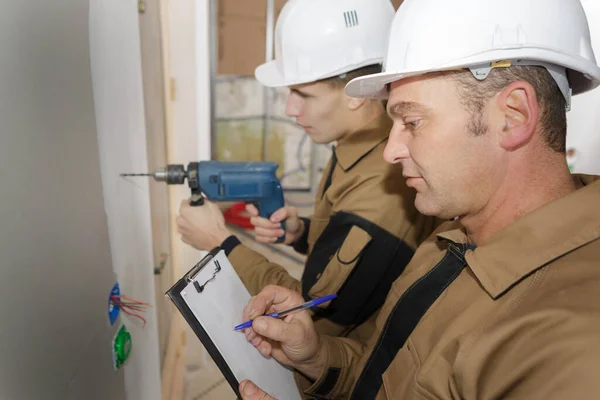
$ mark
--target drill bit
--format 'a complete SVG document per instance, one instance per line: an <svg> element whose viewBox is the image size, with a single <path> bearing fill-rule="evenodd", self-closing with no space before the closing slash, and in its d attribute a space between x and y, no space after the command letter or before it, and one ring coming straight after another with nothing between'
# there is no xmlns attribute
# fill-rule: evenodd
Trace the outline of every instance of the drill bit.
<svg viewBox="0 0 600 400"><path fill-rule="evenodd" d="M154 176L154 174L152 173L123 173L119 175L122 177L137 177L150 176Z"/></svg>
<svg viewBox="0 0 600 400"><path fill-rule="evenodd" d="M166 167L160 168L154 172L142 173L123 173L119 175L122 177L152 177L156 181L161 182L165 182L170 185L173 184L183 184L186 178L186 171L183 165L167 165Z"/></svg>

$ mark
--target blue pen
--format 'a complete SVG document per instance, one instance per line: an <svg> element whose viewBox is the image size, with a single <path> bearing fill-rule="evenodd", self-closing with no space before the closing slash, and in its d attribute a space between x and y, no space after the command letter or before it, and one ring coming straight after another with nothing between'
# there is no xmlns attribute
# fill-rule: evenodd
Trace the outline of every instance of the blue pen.
<svg viewBox="0 0 600 400"><path fill-rule="evenodd" d="M319 305L332 300L336 298L337 294L330 295L314 299L303 304L294 307L284 311L267 314L263 315L266 316L276 318L282 318L291 313L297 311L303 310L308 308L315 307ZM251 327L254 320L250 320L236 326L234 329L235 331Z"/></svg>

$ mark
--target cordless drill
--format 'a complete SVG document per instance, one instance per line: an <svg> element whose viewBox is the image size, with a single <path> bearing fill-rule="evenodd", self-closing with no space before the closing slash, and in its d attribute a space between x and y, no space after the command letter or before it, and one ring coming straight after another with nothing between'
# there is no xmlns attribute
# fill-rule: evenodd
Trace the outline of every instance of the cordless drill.
<svg viewBox="0 0 600 400"><path fill-rule="evenodd" d="M279 181L275 173L278 168L278 164L274 162L236 162L203 161L189 163L186 170L184 166L179 164L168 165L153 173L133 174L121 174L121 176L151 176L157 181L165 182L169 185L184 184L186 177L191 191L190 205L195 206L200 206L204 204L204 194L210 201L241 201L254 204L258 209L260 216L268 219L275 211L284 206L283 192ZM284 236L278 238L278 242L283 242ZM285 231L285 225L282 220L281 227Z"/></svg>

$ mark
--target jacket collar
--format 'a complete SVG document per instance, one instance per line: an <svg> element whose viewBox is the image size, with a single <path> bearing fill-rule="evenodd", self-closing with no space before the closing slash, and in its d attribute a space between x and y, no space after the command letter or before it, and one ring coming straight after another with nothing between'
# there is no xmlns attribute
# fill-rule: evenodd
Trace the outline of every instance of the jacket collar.
<svg viewBox="0 0 600 400"><path fill-rule="evenodd" d="M393 124L389 117L385 114L373 120L362 128L352 134L337 146L334 150L337 157L337 161L344 171L347 171L354 167L358 162L366 156L376 147L381 143L387 140Z"/></svg>
<svg viewBox="0 0 600 400"><path fill-rule="evenodd" d="M562 198L545 205L530 213L525 215L492 236L486 243L467 253L465 257L469 267L491 297L496 299L525 277L562 256L593 241L600 239L600 181L596 181ZM437 235L438 239L467 244L468 239L466 233L459 223L453 223L450 230Z"/></svg>

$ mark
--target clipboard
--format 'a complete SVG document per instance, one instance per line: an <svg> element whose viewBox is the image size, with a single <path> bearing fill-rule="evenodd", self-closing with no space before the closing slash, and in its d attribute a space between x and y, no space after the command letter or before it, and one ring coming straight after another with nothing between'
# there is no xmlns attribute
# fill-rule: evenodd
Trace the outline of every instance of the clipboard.
<svg viewBox="0 0 600 400"><path fill-rule="evenodd" d="M212 250L187 273L168 290L166 294L171 300L199 339L237 396L241 398L238 388L241 380L250 379L273 396L282 400L301 400L292 372L273 360L267 360L247 341L243 332L234 332L233 327L241 321L243 308L250 299L250 295L231 265L221 248L217 247Z"/></svg>

